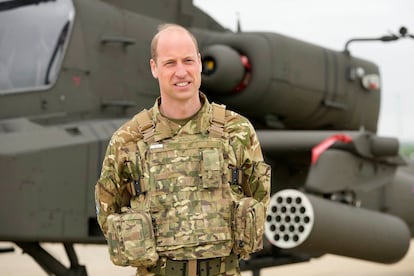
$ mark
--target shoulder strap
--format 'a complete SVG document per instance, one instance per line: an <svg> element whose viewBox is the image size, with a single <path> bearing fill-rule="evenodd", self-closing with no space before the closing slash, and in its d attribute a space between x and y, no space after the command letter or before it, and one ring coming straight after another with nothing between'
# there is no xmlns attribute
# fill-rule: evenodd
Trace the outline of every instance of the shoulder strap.
<svg viewBox="0 0 414 276"><path fill-rule="evenodd" d="M224 132L224 128L226 120L225 118L226 106L217 104L212 102L212 119L211 124L209 128L209 136L216 138L221 138L225 137ZM236 168L229 168L228 173L228 178L232 184L240 185L245 194L249 196L253 196L250 188L248 185L243 173L242 169Z"/></svg>
<svg viewBox="0 0 414 276"><path fill-rule="evenodd" d="M143 109L136 117L136 121L138 125L138 129L139 131L143 136L144 141L148 143L152 142L152 141L154 137L155 125L152 119L152 115L151 112L146 109Z"/></svg>
<svg viewBox="0 0 414 276"><path fill-rule="evenodd" d="M225 136L224 133L224 126L226 121L225 118L226 105L221 105L214 103L212 103L212 117L211 124L208 130L209 132L209 136L212 137L217 138L221 138Z"/></svg>
<svg viewBox="0 0 414 276"><path fill-rule="evenodd" d="M138 126L138 130L143 136L143 140L146 144L153 142L154 137L155 125L152 119L152 113L146 109L145 109L136 115L135 119ZM130 183L128 190L132 196L139 196L146 193L148 188L146 184L142 179L139 173L140 171L139 165L141 162L138 151L136 154L136 169L138 173L137 179Z"/></svg>

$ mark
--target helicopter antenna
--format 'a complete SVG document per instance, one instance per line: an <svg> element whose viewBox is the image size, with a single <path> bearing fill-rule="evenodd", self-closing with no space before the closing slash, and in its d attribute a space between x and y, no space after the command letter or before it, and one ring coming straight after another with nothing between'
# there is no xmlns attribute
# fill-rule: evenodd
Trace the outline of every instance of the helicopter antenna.
<svg viewBox="0 0 414 276"><path fill-rule="evenodd" d="M414 35L408 33L408 31L406 27L401 27L399 31L399 35L394 34L386 35L380 37L374 38L357 38L349 39L346 43L344 49L344 53L349 56L350 55L349 46L350 43L358 41L377 41L388 42L397 40L402 38L406 38L409 37L414 39Z"/></svg>
<svg viewBox="0 0 414 276"><path fill-rule="evenodd" d="M236 13L237 21L237 31L239 34L242 30L241 29L240 14L239 12Z"/></svg>

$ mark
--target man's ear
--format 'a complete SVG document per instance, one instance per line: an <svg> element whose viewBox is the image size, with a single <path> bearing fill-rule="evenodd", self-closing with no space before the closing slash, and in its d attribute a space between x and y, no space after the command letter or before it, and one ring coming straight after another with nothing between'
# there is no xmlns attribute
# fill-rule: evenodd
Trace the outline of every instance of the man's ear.
<svg viewBox="0 0 414 276"><path fill-rule="evenodd" d="M202 54L198 53L199 68L200 73L202 73L202 64L201 55Z"/></svg>
<svg viewBox="0 0 414 276"><path fill-rule="evenodd" d="M158 77L157 67L156 63L154 59L150 59L150 64L151 72L154 78L157 79Z"/></svg>

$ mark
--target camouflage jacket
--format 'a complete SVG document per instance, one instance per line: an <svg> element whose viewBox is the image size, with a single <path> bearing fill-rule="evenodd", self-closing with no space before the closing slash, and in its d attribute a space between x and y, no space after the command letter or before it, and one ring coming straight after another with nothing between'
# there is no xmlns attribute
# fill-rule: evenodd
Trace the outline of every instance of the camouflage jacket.
<svg viewBox="0 0 414 276"><path fill-rule="evenodd" d="M130 179L137 179L136 171L131 166L131 156L135 156L137 148L137 142L144 137L138 129L136 116L119 128L113 135L109 143L103 163L101 175L95 187L95 193L98 223L106 237L107 230L106 221L109 214L120 212L122 207L130 206L131 195L128 190ZM244 117L232 111L226 110L224 132L233 151L229 156L229 164L238 168L242 168L249 188L254 198L268 206L270 191L270 171L259 171L258 168L270 170L269 166L256 166L264 162L259 142L254 129L250 122ZM181 133L208 133L212 116L212 106L204 95L200 93L203 106L196 116L183 126L173 122L162 115L159 110L159 99L157 99L153 107L149 110L155 123L154 142L170 138ZM241 187L232 187L236 197L240 198L245 196Z"/></svg>

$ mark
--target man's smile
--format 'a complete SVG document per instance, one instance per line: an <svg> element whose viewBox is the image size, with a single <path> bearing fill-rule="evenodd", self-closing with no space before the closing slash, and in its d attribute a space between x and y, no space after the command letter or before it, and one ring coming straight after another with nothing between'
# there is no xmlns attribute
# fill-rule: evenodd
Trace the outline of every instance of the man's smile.
<svg viewBox="0 0 414 276"><path fill-rule="evenodd" d="M188 82L183 82L175 83L175 86L182 87L184 87L190 84L190 82L186 81Z"/></svg>

